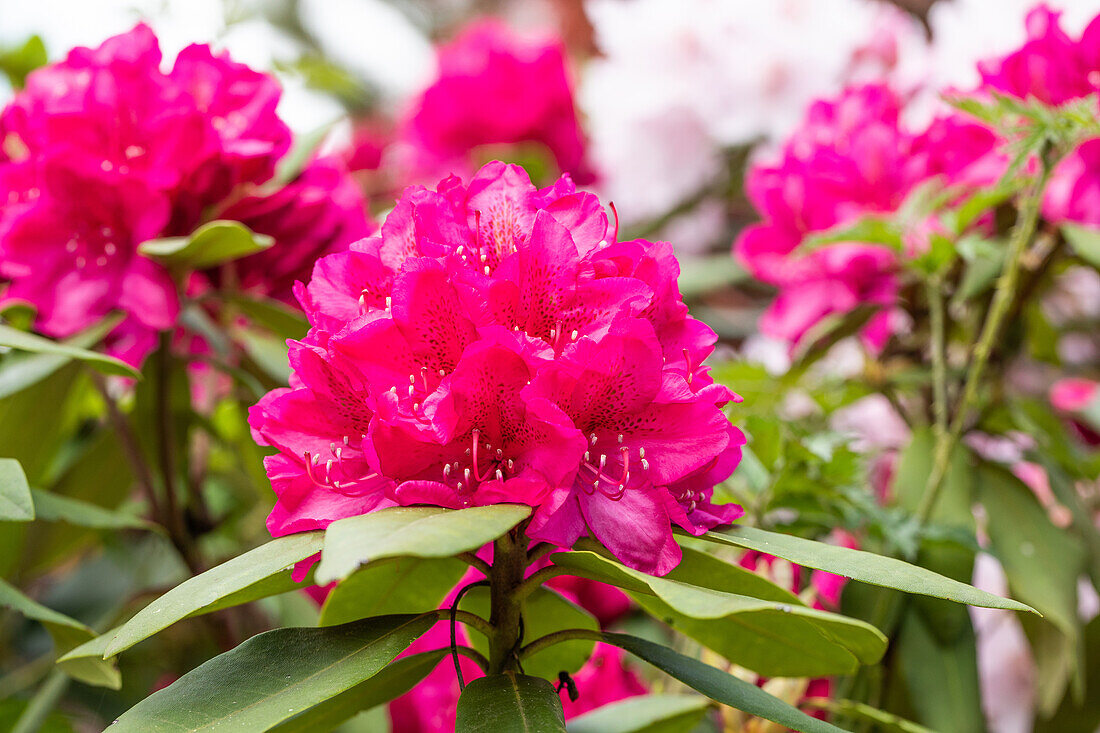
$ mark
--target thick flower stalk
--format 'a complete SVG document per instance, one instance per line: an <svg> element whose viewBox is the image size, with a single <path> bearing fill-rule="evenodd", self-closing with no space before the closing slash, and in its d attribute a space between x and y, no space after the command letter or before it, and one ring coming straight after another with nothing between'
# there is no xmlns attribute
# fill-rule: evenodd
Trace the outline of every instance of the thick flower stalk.
<svg viewBox="0 0 1100 733"><path fill-rule="evenodd" d="M255 438L280 450L266 465L279 499L267 523L275 535L324 526L336 519L392 505L436 505L453 508L501 503L522 503L535 508L526 537L566 547L589 534L629 566L663 575L681 558L671 526L697 533L740 517L740 506L711 504L712 489L736 468L744 439L721 408L738 397L711 379L703 363L712 350L716 334L688 315L676 283L678 267L669 244L619 241L596 197L577 191L567 176L545 189L535 189L521 168L492 162L465 184L451 176L434 190L408 188L377 234L317 263L311 283L297 290L313 328L304 340L291 343L292 386L269 393L250 413Z"/></svg>

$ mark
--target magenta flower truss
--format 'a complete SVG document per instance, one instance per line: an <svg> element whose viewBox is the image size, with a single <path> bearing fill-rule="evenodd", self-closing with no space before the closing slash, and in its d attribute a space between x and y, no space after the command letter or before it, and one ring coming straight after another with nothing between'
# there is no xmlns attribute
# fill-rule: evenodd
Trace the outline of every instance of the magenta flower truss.
<svg viewBox="0 0 1100 733"><path fill-rule="evenodd" d="M466 26L457 38L437 48L437 78L416 101L399 135L412 146L416 170L444 171L463 164L470 152L483 145L538 143L546 147L561 171L570 173L578 182L586 183L592 178L585 162L585 140L575 111L573 88L567 67L565 50L559 38L522 37L498 21L486 19Z"/></svg>
<svg viewBox="0 0 1100 733"><path fill-rule="evenodd" d="M812 105L801 127L785 142L776 161L754 165L747 175L747 193L765 220L744 230L734 245L734 254L756 278L776 286L780 291L759 324L764 333L795 343L823 318L869 304L882 308L861 334L868 348L880 351L891 334L890 310L897 300L896 254L886 247L856 241L837 243L808 252L796 251L809 235L853 222L865 214L894 212L916 185L938 176L946 184L979 184L995 181L1003 164L996 152L996 135L983 127L954 116L937 118L920 134L907 129L901 122L902 100L886 86L872 85L847 89L835 100L821 100ZM913 243L914 255L928 245L926 240Z"/></svg>
<svg viewBox="0 0 1100 733"><path fill-rule="evenodd" d="M391 505L427 504L452 507L521 502L536 508L527 535L565 548L589 533L631 567L664 574L680 561L671 524L696 533L738 518L740 506L711 504L712 486L728 477L739 461L743 435L727 421L721 406L738 397L712 380L703 364L717 337L708 327L688 316L677 287L678 266L668 243L619 242L597 198L577 191L568 177L538 191L521 168L492 162L465 185L452 176L433 190L409 187L376 235L317 262L310 284L297 289L313 328L305 340L291 343L292 386L269 393L250 413L256 439L280 450L266 462L278 499L267 525L275 535L324 526L336 519Z"/></svg>
<svg viewBox="0 0 1100 733"><path fill-rule="evenodd" d="M169 73L162 71L158 41L148 27L139 25L129 32L109 39L96 49L75 48L65 59L29 74L26 86L0 114L0 176L6 196L0 216L0 276L11 280L5 298L25 300L38 309L37 329L60 338L87 327L115 309L128 317L111 335L110 350L137 365L153 346L155 332L172 326L179 308L174 284L159 265L137 253L138 245L152 238L185 235L247 191L271 178L277 161L289 148L290 132L274 111L281 92L276 81L197 44L182 50ZM272 273L264 288L275 293L304 272L290 271L331 248L331 242L318 243L330 233L343 244L367 231L364 212L353 225L345 213L359 203L322 163L287 188L261 202L245 198L234 207L236 213L279 237L281 252L271 251L262 270ZM287 250L301 246L306 259Z"/></svg>
<svg viewBox="0 0 1100 733"><path fill-rule="evenodd" d="M984 88L1026 99L1030 97L1056 106L1100 91L1100 15L1088 25L1079 39L1073 39L1060 28L1060 14L1041 4L1030 12L1026 20L1027 40L1021 48L1003 58L980 64ZM1100 139L1093 139L1084 143L1062 160L1053 172L1044 203L1044 215L1053 222L1072 221L1100 227Z"/></svg>

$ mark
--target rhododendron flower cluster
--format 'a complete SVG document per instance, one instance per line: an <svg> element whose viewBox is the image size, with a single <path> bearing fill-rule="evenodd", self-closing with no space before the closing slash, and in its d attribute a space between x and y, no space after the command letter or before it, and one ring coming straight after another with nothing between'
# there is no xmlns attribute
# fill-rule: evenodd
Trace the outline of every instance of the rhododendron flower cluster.
<svg viewBox="0 0 1100 733"><path fill-rule="evenodd" d="M763 333L795 343L823 318L868 304L882 308L863 331L864 340L874 351L882 348L891 333L890 309L897 301L896 253L886 247L857 241L836 243L806 252L798 250L809 235L853 222L865 214L894 212L917 185L937 177L946 185L992 183L1004 168L994 132L957 116L939 117L922 131L911 131L902 121L903 102L899 95L883 84L850 88L834 99L821 100L812 105L801 127L787 140L775 161L753 165L747 176L747 194L765 218L763 223L746 228L733 246L735 254L754 276L779 288L779 294L760 321ZM911 244L914 256L927 247L926 233Z"/></svg>
<svg viewBox="0 0 1100 733"><path fill-rule="evenodd" d="M11 280L5 297L26 300L38 310L37 328L52 336L67 337L117 309L126 313L126 320L113 335L112 351L137 364L152 347L154 332L172 327L179 307L175 285L162 267L138 253L138 245L153 238L186 235L249 188L267 182L290 145L290 131L274 112L281 92L274 78L237 63L203 45L190 45L179 54L169 72L161 71L162 58L155 35L146 25L139 25L129 32L109 39L95 49L75 48L64 60L30 73L26 86L0 114L0 177L7 197L0 221L0 275ZM315 215L310 208L330 209L332 192L341 190L335 173L306 172L293 187L261 201L238 200L233 213L276 235L281 245L268 257L280 260L273 278L287 277L292 264L311 260L331 246L326 240L319 248L309 241L322 239L335 228L330 215ZM359 209L360 224L348 226L356 237L365 233L365 214ZM305 247L287 260L288 247ZM272 280L265 288L278 291L279 284Z"/></svg>
<svg viewBox="0 0 1100 733"><path fill-rule="evenodd" d="M564 47L559 39L551 37L521 36L498 21L487 19L467 25L457 37L437 48L437 76L415 101L399 131L413 176L444 174L451 170L464 171L469 164L467 156L481 146L526 143L540 143L552 155L560 171L570 173L577 182L586 183L592 178L585 161L585 138L578 122Z"/></svg>
<svg viewBox="0 0 1100 733"><path fill-rule="evenodd" d="M1033 98L1048 104L1059 105L1100 91L1100 17L1095 18L1084 30L1079 39L1074 39L1061 28L1060 13L1040 4L1028 14L1026 20L1027 40L1019 49L1000 59L990 60L979 65L982 77L982 89L991 90L1025 99ZM1043 214L1052 221L1075 221L1100 227L1100 139L1093 139L1082 144L1056 167L1047 190Z"/></svg>
<svg viewBox="0 0 1100 733"><path fill-rule="evenodd" d="M390 505L428 504L455 508L508 502L533 506L527 536L566 548L588 533L631 567L662 574L675 567L681 555L670 525L697 533L739 517L740 507L710 503L713 486L727 477L738 463L743 436L727 419L721 408L737 396L711 379L704 364L717 337L708 327L688 316L677 286L678 265L668 243L620 242L596 196L576 191L567 175L548 188L536 189L521 168L492 162L465 184L451 176L434 189L408 188L377 234L317 263L311 282L297 292L313 327L305 340L291 343L292 386L269 393L250 413L256 439L280 449L266 464L279 499L267 523L275 535L323 526L336 519Z"/></svg>

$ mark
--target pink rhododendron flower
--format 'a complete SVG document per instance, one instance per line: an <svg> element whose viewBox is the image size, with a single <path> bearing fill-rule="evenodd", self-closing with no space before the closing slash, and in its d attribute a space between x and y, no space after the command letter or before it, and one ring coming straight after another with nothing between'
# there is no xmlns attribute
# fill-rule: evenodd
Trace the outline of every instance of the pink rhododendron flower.
<svg viewBox="0 0 1100 733"><path fill-rule="evenodd" d="M558 38L522 37L501 23L487 19L467 25L455 39L437 48L437 79L419 96L399 135L414 149L414 169L432 173L466 169L468 153L481 146L504 144L535 143L543 145L553 157L560 171L570 173L578 182L587 183L591 177L584 159L585 143L574 106L573 86L569 77L564 47Z"/></svg>
<svg viewBox="0 0 1100 733"><path fill-rule="evenodd" d="M984 128L955 117L939 118L918 134L901 124L902 99L884 85L849 88L833 100L821 100L812 105L801 127L787 140L775 162L753 165L746 178L747 192L765 220L744 230L734 245L734 253L754 276L779 288L777 297L761 319L761 331L794 344L825 317L848 312L864 304L881 308L863 331L864 342L874 351L882 348L892 332L889 310L897 300L896 255L884 246L858 242L841 242L806 252L796 251L809 235L854 222L862 215L895 211L917 184L938 176L946 183L984 184L994 181L999 172L995 135ZM919 254L927 244L915 240L912 254Z"/></svg>
<svg viewBox="0 0 1100 733"><path fill-rule="evenodd" d="M308 163L293 181L269 193L260 193L243 198L219 214L220 218L239 221L258 233L272 236L276 242L271 248L237 261L234 268L241 289L259 292L286 301L293 300L293 283L310 270L314 262L322 256L346 249L352 243L372 233L375 228L366 211L366 202L360 190L340 161L334 158L321 158Z"/></svg>
<svg viewBox="0 0 1100 733"><path fill-rule="evenodd" d="M1032 9L1025 20L1027 39L1020 48L1004 57L981 63L982 88L1027 99L1037 99L1048 104L1059 105L1100 91L1100 15L1093 19L1076 40L1061 28L1061 14L1044 4ZM1100 140L1092 140L1083 144L1059 162L1052 175L1044 203L1044 215L1053 222L1071 221L1100 226Z"/></svg>
<svg viewBox="0 0 1100 733"><path fill-rule="evenodd" d="M280 89L274 79L196 45L182 50L169 73L161 70L161 54L153 31L141 24L93 49L76 47L65 59L31 73L24 88L0 114L0 177L7 197L0 219L0 275L12 281L4 297L25 300L38 310L37 328L50 336L68 337L114 310L123 311L127 318L107 337L109 351L137 365L155 345L155 333L173 327L179 306L175 286L162 266L137 253L140 243L159 237L185 235L241 187L265 182L290 144L289 130L275 114ZM266 268L278 277L293 279L294 256L285 251L269 253L280 265ZM281 194L284 207L298 209L308 197L294 190ZM336 225L313 215L310 237L317 239ZM345 241L365 233L361 228L346 235ZM261 224L268 222L254 207L251 211Z"/></svg>
<svg viewBox="0 0 1100 733"><path fill-rule="evenodd" d="M409 187L376 235L317 262L311 282L297 291L313 327L305 340L291 344L292 386L268 394L249 415L256 439L281 451L267 463L279 499L268 523L274 535L322 526L335 519L389 505L431 504L454 508L499 503L525 503L536 509L526 532L533 539L569 548L582 534L594 536L631 567L662 574L674 568L681 556L670 527L672 523L696 533L740 517L740 507L711 505L712 487L735 469L744 439L720 408L737 396L712 380L703 364L717 337L708 327L688 316L676 283L679 268L668 244L619 241L596 197L576 191L568 176L546 189L535 189L521 168L492 162L465 185L452 176L433 190Z"/></svg>

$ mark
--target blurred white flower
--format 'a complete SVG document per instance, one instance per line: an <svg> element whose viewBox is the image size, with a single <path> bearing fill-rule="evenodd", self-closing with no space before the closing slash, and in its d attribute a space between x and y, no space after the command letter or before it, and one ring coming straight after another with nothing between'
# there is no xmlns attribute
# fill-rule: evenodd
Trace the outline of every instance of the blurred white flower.
<svg viewBox="0 0 1100 733"><path fill-rule="evenodd" d="M626 224L662 215L701 189L721 171L723 150L768 136L779 139L795 124L812 98L838 91L848 82L881 76L893 68L901 47L918 41L921 33L916 22L891 6L865 0L780 0L763 3L746 0L634 0L590 0L586 5L603 58L594 59L583 72L580 102L587 115L595 163L603 175L603 194L616 202Z"/></svg>

